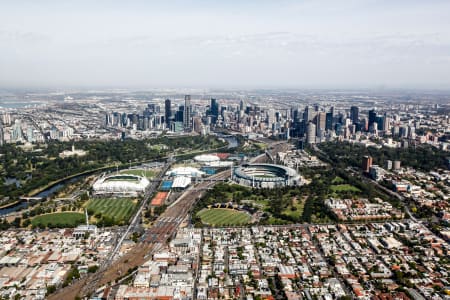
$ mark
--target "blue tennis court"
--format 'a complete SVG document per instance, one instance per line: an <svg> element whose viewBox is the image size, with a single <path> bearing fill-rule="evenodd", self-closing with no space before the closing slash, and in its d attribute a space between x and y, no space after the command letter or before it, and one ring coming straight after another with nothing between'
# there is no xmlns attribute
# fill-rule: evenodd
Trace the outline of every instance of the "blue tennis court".
<svg viewBox="0 0 450 300"><path fill-rule="evenodd" d="M204 167L200 169L208 175L212 175L216 174L216 170L213 168Z"/></svg>
<svg viewBox="0 0 450 300"><path fill-rule="evenodd" d="M163 181L161 185L161 190L170 190L172 187L173 181Z"/></svg>

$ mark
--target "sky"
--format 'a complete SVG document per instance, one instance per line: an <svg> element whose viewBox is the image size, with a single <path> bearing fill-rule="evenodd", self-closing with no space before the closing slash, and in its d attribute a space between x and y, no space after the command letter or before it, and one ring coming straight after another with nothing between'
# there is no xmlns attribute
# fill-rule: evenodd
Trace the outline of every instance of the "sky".
<svg viewBox="0 0 450 300"><path fill-rule="evenodd" d="M387 88L428 89L450 89L450 0L299 0L295 1L281 0L229 0L103 1L65 0L45 1L0 0L0 87L46 87L180 88Z"/></svg>

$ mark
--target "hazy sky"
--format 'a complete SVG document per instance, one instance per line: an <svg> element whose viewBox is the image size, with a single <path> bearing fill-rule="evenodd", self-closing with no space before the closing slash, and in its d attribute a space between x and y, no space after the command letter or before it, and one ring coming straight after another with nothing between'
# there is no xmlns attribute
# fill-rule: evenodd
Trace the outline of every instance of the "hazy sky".
<svg viewBox="0 0 450 300"><path fill-rule="evenodd" d="M138 1L67 1L63 0L41 1L0 0L0 87L133 87L146 88L170 87L255 88L350 88L397 87L450 89L450 1L417 0L350 0L246 1L242 0Z"/></svg>

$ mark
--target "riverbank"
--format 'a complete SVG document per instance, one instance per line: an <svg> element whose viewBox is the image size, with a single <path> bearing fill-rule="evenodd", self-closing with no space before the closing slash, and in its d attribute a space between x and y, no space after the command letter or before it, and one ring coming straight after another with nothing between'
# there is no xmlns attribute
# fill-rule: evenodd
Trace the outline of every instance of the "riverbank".
<svg viewBox="0 0 450 300"><path fill-rule="evenodd" d="M17 205L21 203L22 201L23 200L18 200L16 201L2 205L1 207L0 205L0 210L4 209L8 209L9 208Z"/></svg>
<svg viewBox="0 0 450 300"><path fill-rule="evenodd" d="M28 197L40 197L45 198L56 192L65 185L66 182L91 175L100 172L118 169L120 170L125 169L131 166L136 166L151 162L168 159L170 155L166 155L161 157L152 159L129 163L123 163L118 165L112 164L78 173L53 181L37 189L33 190L26 195ZM0 215L6 215L20 210L27 207L29 203L18 200L9 204L5 204L6 207L0 207ZM182 159L187 159L199 154L221 151L223 151L230 145L225 145L212 149L195 151L174 155L173 158Z"/></svg>

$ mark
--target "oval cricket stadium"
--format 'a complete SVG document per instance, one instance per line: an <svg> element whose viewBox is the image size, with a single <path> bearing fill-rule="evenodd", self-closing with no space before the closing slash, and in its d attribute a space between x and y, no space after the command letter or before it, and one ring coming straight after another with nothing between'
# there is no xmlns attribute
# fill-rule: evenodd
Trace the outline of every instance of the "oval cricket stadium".
<svg viewBox="0 0 450 300"><path fill-rule="evenodd" d="M234 181L242 185L259 188L273 188L277 187L301 185L302 181L301 176L294 169L284 166L272 164L247 164L249 165L244 165L234 168L232 174Z"/></svg>

